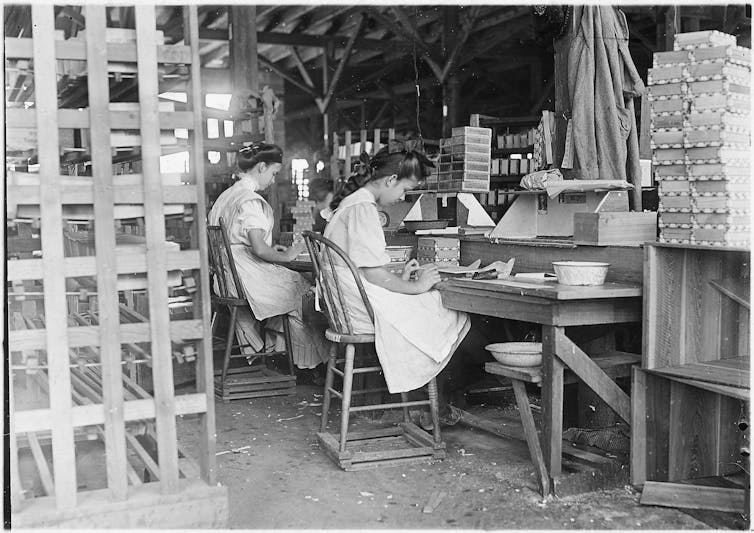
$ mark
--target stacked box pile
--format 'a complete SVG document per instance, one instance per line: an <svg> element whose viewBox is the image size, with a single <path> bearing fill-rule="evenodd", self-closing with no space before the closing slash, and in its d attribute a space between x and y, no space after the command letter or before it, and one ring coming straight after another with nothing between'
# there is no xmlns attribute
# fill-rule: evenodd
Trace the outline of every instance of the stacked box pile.
<svg viewBox="0 0 754 533"><path fill-rule="evenodd" d="M417 260L422 265L430 263L434 263L438 266L458 266L460 259L460 242L458 238L436 237L418 238L417 255Z"/></svg>
<svg viewBox="0 0 754 533"><path fill-rule="evenodd" d="M291 215L295 221L292 230L292 244L303 243L302 231L311 231L314 224L314 220L313 209L315 205L315 202L308 200L298 200L295 205L290 208Z"/></svg>
<svg viewBox="0 0 754 533"><path fill-rule="evenodd" d="M491 140L492 130L488 128L466 127L452 128L452 138L441 140L441 150L439 163L438 184L438 191L483 192L490 192Z"/></svg>
<svg viewBox="0 0 754 533"><path fill-rule="evenodd" d="M390 262L387 266L388 271L396 275L401 275L404 269L406 263L410 260L414 250L414 246L386 246L386 252L390 258Z"/></svg>
<svg viewBox="0 0 754 533"><path fill-rule="evenodd" d="M654 64L648 75L648 97L651 114L651 138L654 176L658 184L660 241L719 246L750 246L750 80L751 50L736 45L735 37L715 31L703 31L676 35L674 51L654 53Z"/></svg>

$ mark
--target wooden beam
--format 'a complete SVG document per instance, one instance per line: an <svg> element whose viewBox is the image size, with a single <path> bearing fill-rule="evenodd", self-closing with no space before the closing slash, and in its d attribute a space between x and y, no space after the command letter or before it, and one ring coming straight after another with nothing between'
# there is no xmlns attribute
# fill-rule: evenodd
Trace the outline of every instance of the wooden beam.
<svg viewBox="0 0 754 533"><path fill-rule="evenodd" d="M63 261L61 184L57 178L59 171L59 136L57 118L57 97L54 14L52 5L32 4L31 8L34 31L33 47L37 134L39 150L40 201L41 215L41 240L44 252L43 257L44 308L46 316L51 317L45 330L49 378L50 406L54 419L51 429L53 446L53 465L56 508L61 511L74 508L77 502L77 490L71 404L71 382L68 352L68 338L65 317L67 313L65 275L60 265Z"/></svg>
<svg viewBox="0 0 754 533"><path fill-rule="evenodd" d="M168 308L167 260L165 245L165 222L163 212L163 194L160 176L159 159L161 155L158 107L158 68L156 52L155 15L154 6L140 4L135 6L137 47L137 66L139 70L139 88L141 148L145 199L144 203L147 263L149 267L148 275L149 309L152 362L160 476L160 489L162 494L175 494L180 490L172 354L169 329L170 319Z"/></svg>
<svg viewBox="0 0 754 533"><path fill-rule="evenodd" d="M462 29L460 35L456 40L443 68L439 80L443 84L450 71L453 67L460 49L464 46L470 34L475 23L480 10L480 6L474 6L470 8L470 15L462 26ZM451 9L451 7L447 7L446 9Z"/></svg>
<svg viewBox="0 0 754 533"><path fill-rule="evenodd" d="M343 56L337 67L329 86L327 93L323 99L317 101L321 111L323 113L327 110L345 66L349 58L355 42L362 28L364 21L364 16L361 15L355 29L348 42Z"/></svg>
<svg viewBox="0 0 754 533"><path fill-rule="evenodd" d="M260 63L265 67L268 68L280 76L287 81L291 83L313 97L318 98L319 96L313 88L313 87L308 86L303 82L296 79L278 67L272 62L260 54L257 55Z"/></svg>
<svg viewBox="0 0 754 533"><path fill-rule="evenodd" d="M128 493L127 456L125 433L120 341L115 247L116 241L114 224L98 224L95 233L95 249L97 260L97 284L100 331L99 340L103 390L102 403L107 414L104 429L108 486L115 500L126 500ZM95 222L114 220L114 197L111 150L107 140L110 134L110 126L107 49L101 45L106 41L106 14L104 5L86 5L87 31L87 85L89 93L90 131L93 142L91 148L92 171L94 186L94 208Z"/></svg>
<svg viewBox="0 0 754 533"><path fill-rule="evenodd" d="M674 38L675 34L681 31L681 15L680 17L681 6L672 5L667 8L665 15L665 51L673 50Z"/></svg>
<svg viewBox="0 0 754 533"><path fill-rule="evenodd" d="M314 84L306 69L306 68L296 47L292 45L291 49L292 55L298 69L307 86L313 89L314 88Z"/></svg>
<svg viewBox="0 0 754 533"><path fill-rule="evenodd" d="M249 90L255 93L259 92L258 81L258 74L256 10L255 6L247 6L235 5L230 7L230 26L234 37L230 41L230 62L231 78L233 86L233 93L238 94Z"/></svg>
<svg viewBox="0 0 754 533"><path fill-rule="evenodd" d="M651 505L690 509L701 509L737 513L745 513L748 509L746 502L747 490L740 488L727 488L711 486L705 486L682 483L676 483L647 481L644 485L640 502L643 505Z"/></svg>

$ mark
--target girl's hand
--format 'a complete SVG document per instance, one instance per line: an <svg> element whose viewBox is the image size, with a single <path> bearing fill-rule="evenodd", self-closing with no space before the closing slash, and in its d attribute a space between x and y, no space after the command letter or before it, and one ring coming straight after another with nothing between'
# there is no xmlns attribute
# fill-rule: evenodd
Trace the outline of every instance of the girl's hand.
<svg viewBox="0 0 754 533"><path fill-rule="evenodd" d="M306 245L303 243L297 243L288 248L282 253L284 257L285 261L290 262L296 259L296 257L302 253L306 249Z"/></svg>
<svg viewBox="0 0 754 533"><path fill-rule="evenodd" d="M275 244L273 247L274 250L278 252L285 252L287 249L287 247L279 244Z"/></svg>
<svg viewBox="0 0 754 533"><path fill-rule="evenodd" d="M404 281L409 281L412 273L421 269L417 260L416 259L412 259L405 264L404 269L401 276Z"/></svg>
<svg viewBox="0 0 754 533"><path fill-rule="evenodd" d="M428 265L423 268L418 269L417 279L416 282L422 290L422 292L427 292L435 285L441 281L441 277L437 268L435 265Z"/></svg>

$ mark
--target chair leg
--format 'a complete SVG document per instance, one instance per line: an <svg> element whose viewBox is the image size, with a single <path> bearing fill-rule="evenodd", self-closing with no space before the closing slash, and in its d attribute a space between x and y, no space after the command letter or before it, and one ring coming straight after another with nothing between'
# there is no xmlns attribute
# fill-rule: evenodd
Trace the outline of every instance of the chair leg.
<svg viewBox="0 0 754 533"><path fill-rule="evenodd" d="M286 348L286 352L288 360L290 373L291 377L295 375L295 370L293 356L293 344L291 334L289 316L287 315L283 315L282 318L284 333L284 339Z"/></svg>
<svg viewBox="0 0 754 533"><path fill-rule="evenodd" d="M437 387L437 383L435 378L432 378L428 384L428 393L430 404L430 410L433 426L433 439L436 445L441 443L438 396Z"/></svg>
<svg viewBox="0 0 754 533"><path fill-rule="evenodd" d="M214 338L217 324L217 318L218 314L217 310L212 311L211 320L211 339L213 339Z"/></svg>
<svg viewBox="0 0 754 533"><path fill-rule="evenodd" d="M540 483L543 496L548 496L550 487L549 477L545 463L544 458L529 402L526 392L524 382L515 379L511 379L515 395L523 426L525 436L531 457L540 479Z"/></svg>
<svg viewBox="0 0 754 533"><path fill-rule="evenodd" d="M340 452L344 454L346 446L352 388L355 352L355 348L353 344L347 344L345 352L345 363L343 380L341 424L340 433Z"/></svg>
<svg viewBox="0 0 754 533"><path fill-rule="evenodd" d="M222 377L221 377L223 384L225 381L231 357L231 353L235 336L235 329L237 318L237 307L234 306L230 308L230 317L228 331L226 338L226 343L223 362L222 373Z"/></svg>
<svg viewBox="0 0 754 533"><path fill-rule="evenodd" d="M333 386L334 380L334 372L337 356L337 343L331 343L330 351L327 366L327 370L323 396L323 401L321 419L320 431L325 432L329 417L329 412L331 400L331 395L330 390Z"/></svg>
<svg viewBox="0 0 754 533"><path fill-rule="evenodd" d="M409 409L406 405L403 408L403 414L404 422L406 423L411 423ZM401 395L401 401L404 403L409 401L408 398L408 393L404 392L403 392L399 394Z"/></svg>

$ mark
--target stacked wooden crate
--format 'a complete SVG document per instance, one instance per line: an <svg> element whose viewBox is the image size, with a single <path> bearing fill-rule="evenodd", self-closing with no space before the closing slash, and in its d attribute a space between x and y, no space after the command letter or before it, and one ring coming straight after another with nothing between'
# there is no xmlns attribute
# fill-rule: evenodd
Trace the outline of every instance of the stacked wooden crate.
<svg viewBox="0 0 754 533"><path fill-rule="evenodd" d="M203 168L195 154L202 154L202 135L192 135L191 174L187 183L169 184L160 172L160 130L184 129L201 133L199 55L197 6L184 7L184 38L179 45L158 44L156 7L142 4L127 9L134 10L135 42L108 42L106 5L92 4L84 7L85 39L56 40L54 5L32 4L33 36L5 37L6 57L33 60L34 106L6 108L6 128L34 128L39 168L7 188L9 204L29 206L28 214L39 226L41 254L8 262L7 277L13 286L24 286L24 281L39 281L44 313L22 308L8 325L9 373L11 519L16 527L60 527L74 529L98 527L222 527L227 522L227 489L216 486L213 376L209 316L209 290L204 216L195 217L190 250L165 245L165 214L173 209L205 213ZM87 109L59 109L56 69L64 59L85 64ZM88 160L92 176L66 176L61 168L61 130L89 131ZM192 111L161 112L157 101L163 72L177 65L189 70L191 81L184 85ZM114 175L111 133L116 130L138 131L140 174ZM118 63L129 63L138 77L138 110L111 109L111 90ZM169 280L171 271L183 273L185 284L190 277L194 313L189 318L170 316ZM180 355L196 357L195 392L176 394L173 375L173 344L191 347ZM138 317L121 303L129 298L123 284L135 275L148 292L148 316ZM197 436L196 465L178 447L178 417L189 416ZM86 449L78 445L80 436L97 438L106 464L102 469L82 468ZM136 217L145 233L128 251L117 245L135 235L117 235L114 220ZM141 388L126 370L137 362L125 353L138 353L139 363L152 363L153 395ZM93 226L94 250L88 248L89 234L64 237L65 221L83 213ZM36 403L25 402L29 374L35 380ZM20 464L30 453L37 470L32 473ZM40 478L42 488L29 490L29 478ZM23 353L36 354L37 364L31 367ZM72 284L86 280L95 291L82 285L73 293Z"/></svg>
<svg viewBox="0 0 754 533"><path fill-rule="evenodd" d="M290 208L291 214L295 221L293 226L292 237L292 244L296 244L303 243L302 233L305 231L312 231L314 220L313 210L316 203L310 200L298 200L295 205Z"/></svg>
<svg viewBox="0 0 754 533"><path fill-rule="evenodd" d="M433 263L439 266L458 266L460 259L460 242L458 238L444 237L421 237L418 239L417 254L417 260L421 265Z"/></svg>
<svg viewBox="0 0 754 533"><path fill-rule="evenodd" d="M735 37L715 31L676 34L674 51L654 53L654 64L648 75L654 174L658 185L660 242L690 243L720 246L745 246L749 244L750 222L750 76L751 50L736 45Z"/></svg>
<svg viewBox="0 0 754 533"><path fill-rule="evenodd" d="M471 126L452 128L452 138L441 140L438 180L438 191L475 192L489 192L490 186L491 151L491 141L492 129Z"/></svg>

